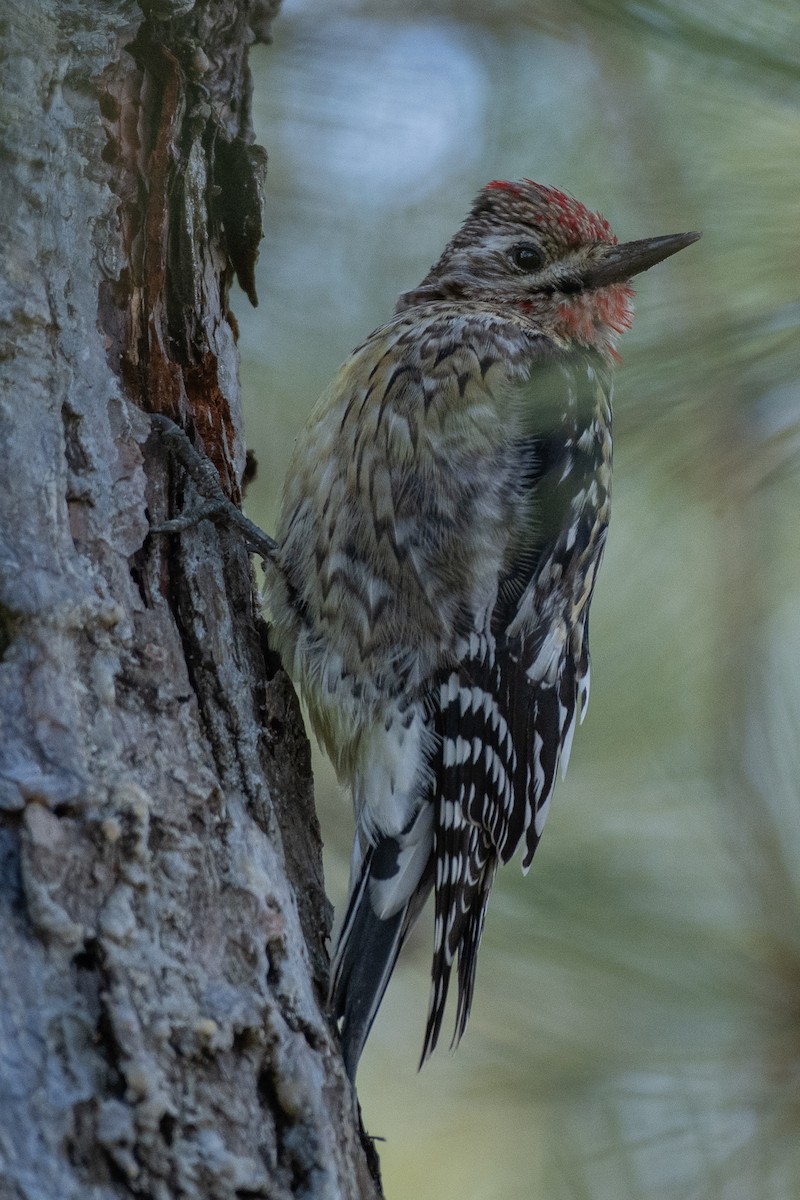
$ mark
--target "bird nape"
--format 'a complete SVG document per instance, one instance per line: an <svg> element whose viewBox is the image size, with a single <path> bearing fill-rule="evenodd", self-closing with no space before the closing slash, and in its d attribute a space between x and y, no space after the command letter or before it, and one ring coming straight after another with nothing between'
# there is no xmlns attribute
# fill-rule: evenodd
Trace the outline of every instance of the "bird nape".
<svg viewBox="0 0 800 1200"><path fill-rule="evenodd" d="M320 400L297 443L286 480L278 534L279 550L267 578L277 648L305 696L314 730L352 794L356 821L349 898L332 966L331 998L351 1079L403 943L433 889L435 916L431 998L421 1060L429 1056L439 1038L452 967L458 956L455 1043L467 1027L488 897L496 870L522 845L524 870L529 867L543 830L558 769L565 772L575 726L585 713L589 689L588 615L609 519L611 475L611 374L618 337L632 322L632 277L698 239L694 232L620 243L603 218L563 192L527 181L494 181L481 190L465 222L419 285L401 296L393 316L352 353Z"/></svg>

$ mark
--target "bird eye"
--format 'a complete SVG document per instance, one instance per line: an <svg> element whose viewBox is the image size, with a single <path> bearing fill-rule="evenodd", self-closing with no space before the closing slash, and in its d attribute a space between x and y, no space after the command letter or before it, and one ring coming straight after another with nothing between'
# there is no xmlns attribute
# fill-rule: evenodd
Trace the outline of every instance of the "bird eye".
<svg viewBox="0 0 800 1200"><path fill-rule="evenodd" d="M527 243L514 245L509 252L511 259L515 266L524 271L531 272L539 269L544 264L544 254L538 246Z"/></svg>

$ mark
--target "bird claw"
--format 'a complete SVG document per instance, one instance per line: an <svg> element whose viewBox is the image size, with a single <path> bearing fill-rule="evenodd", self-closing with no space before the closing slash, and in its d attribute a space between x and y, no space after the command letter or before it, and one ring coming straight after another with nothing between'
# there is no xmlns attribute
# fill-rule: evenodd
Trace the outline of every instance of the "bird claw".
<svg viewBox="0 0 800 1200"><path fill-rule="evenodd" d="M228 505L235 509L230 501L208 500L201 503L191 503L182 514L158 525L150 525L150 532L157 534L177 534L182 533L204 520L220 520L222 524L229 518Z"/></svg>
<svg viewBox="0 0 800 1200"><path fill-rule="evenodd" d="M278 543L247 518L233 502L224 494L215 468L209 458L196 449L183 429L163 414L151 414L151 425L167 443L175 456L194 482L200 499L190 503L185 512L158 525L151 526L151 532L159 534L181 534L203 520L210 519L241 535L249 552L257 554L266 562L274 559L278 550Z"/></svg>

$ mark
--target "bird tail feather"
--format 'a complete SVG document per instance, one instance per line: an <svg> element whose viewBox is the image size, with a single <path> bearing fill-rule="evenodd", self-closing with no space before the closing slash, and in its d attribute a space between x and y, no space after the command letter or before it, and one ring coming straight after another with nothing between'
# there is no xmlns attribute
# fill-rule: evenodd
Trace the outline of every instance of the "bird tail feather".
<svg viewBox="0 0 800 1200"><path fill-rule="evenodd" d="M354 1081L359 1060L404 941L419 915L433 884L431 806L426 805L398 837L387 837L368 847L351 884L351 893L332 964L330 1000L334 1018L342 1020L341 1035L342 1052L348 1077Z"/></svg>

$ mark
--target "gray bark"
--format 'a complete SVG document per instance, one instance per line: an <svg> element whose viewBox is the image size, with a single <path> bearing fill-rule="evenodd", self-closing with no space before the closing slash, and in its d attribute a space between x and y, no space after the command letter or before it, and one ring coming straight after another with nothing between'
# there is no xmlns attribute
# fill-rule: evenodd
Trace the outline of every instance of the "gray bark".
<svg viewBox="0 0 800 1200"><path fill-rule="evenodd" d="M155 0L142 8L122 0L6 0L0 52L3 72L0 323L0 967L0 1196L38 1200L94 1200L133 1195L158 1198L374 1198L380 1191L324 1011L328 922L307 743L294 693L268 647L248 557L238 539L204 522L180 537L151 535L148 525L178 512L192 490L150 429L146 409L163 412L182 423L214 462L228 494L238 501L245 462L233 319L226 303L233 269L252 296L263 154L251 146L247 45L268 34L270 4L232 0Z"/></svg>

